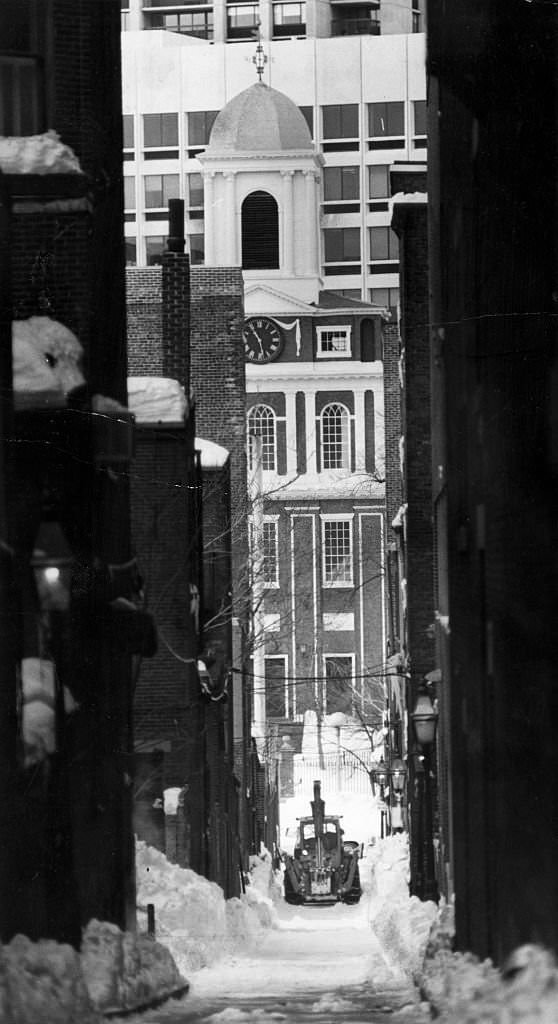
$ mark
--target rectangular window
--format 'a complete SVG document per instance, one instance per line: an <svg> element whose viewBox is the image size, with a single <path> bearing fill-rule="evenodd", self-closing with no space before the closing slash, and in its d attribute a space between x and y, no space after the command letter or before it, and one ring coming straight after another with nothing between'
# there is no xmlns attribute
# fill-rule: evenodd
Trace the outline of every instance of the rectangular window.
<svg viewBox="0 0 558 1024"><path fill-rule="evenodd" d="M371 138L394 137L404 136L404 106L403 102L395 101L397 102L387 102L373 103L368 105L369 122L369 135Z"/></svg>
<svg viewBox="0 0 558 1024"><path fill-rule="evenodd" d="M137 244L135 238L127 237L125 240L125 258L126 266L135 266L137 262Z"/></svg>
<svg viewBox="0 0 558 1024"><path fill-rule="evenodd" d="M165 250L165 238L162 236L154 236L146 237L146 262L148 266L160 265L162 262L162 256Z"/></svg>
<svg viewBox="0 0 558 1024"><path fill-rule="evenodd" d="M343 139L358 140L359 136L358 117L358 104L337 104L322 106L323 130L323 139Z"/></svg>
<svg viewBox="0 0 558 1024"><path fill-rule="evenodd" d="M304 35L306 30L306 6L304 2L273 3L273 35L279 37Z"/></svg>
<svg viewBox="0 0 558 1024"><path fill-rule="evenodd" d="M355 701L353 673L353 655L329 655L324 657L325 678L324 711L327 715L336 712L343 712L350 715L354 709Z"/></svg>
<svg viewBox="0 0 558 1024"><path fill-rule="evenodd" d="M263 581L266 586L276 587L279 585L278 544L278 523L276 519L264 519L262 530L262 571Z"/></svg>
<svg viewBox="0 0 558 1024"><path fill-rule="evenodd" d="M353 582L352 523L352 519L324 519L322 521L322 532L323 582L324 586L337 587L351 586Z"/></svg>
<svg viewBox="0 0 558 1024"><path fill-rule="evenodd" d="M348 326L338 326L334 328L326 327L317 327L317 356L324 358L332 358L351 355L351 328Z"/></svg>
<svg viewBox="0 0 558 1024"><path fill-rule="evenodd" d="M188 235L190 258L191 265L196 265L203 264L204 260L204 233L193 233Z"/></svg>
<svg viewBox="0 0 558 1024"><path fill-rule="evenodd" d="M310 134L313 138L313 106L300 106L299 109L305 119L309 129Z"/></svg>
<svg viewBox="0 0 558 1024"><path fill-rule="evenodd" d="M329 228L324 230L325 260L327 263L336 262L360 262L360 229L356 227L354 228Z"/></svg>
<svg viewBox="0 0 558 1024"><path fill-rule="evenodd" d="M370 290L370 301L375 304L382 307L388 308L392 314L397 311L399 300L399 288L374 288Z"/></svg>
<svg viewBox="0 0 558 1024"><path fill-rule="evenodd" d="M286 656L265 657L265 702L267 718L286 718L293 715L292 696L289 692L289 686L287 678ZM254 686L258 687L258 679L254 680Z"/></svg>
<svg viewBox="0 0 558 1024"><path fill-rule="evenodd" d="M134 118L132 114L125 114L123 117L123 144L125 149L134 149Z"/></svg>
<svg viewBox="0 0 558 1024"><path fill-rule="evenodd" d="M359 168L356 166L342 167L325 167L323 172L324 176L324 202L359 200Z"/></svg>
<svg viewBox="0 0 558 1024"><path fill-rule="evenodd" d="M187 123L188 145L189 150L203 148L208 145L210 133L218 111L195 111L187 114Z"/></svg>
<svg viewBox="0 0 558 1024"><path fill-rule="evenodd" d="M124 209L127 211L132 211L136 209L135 177L129 176L124 176Z"/></svg>
<svg viewBox="0 0 558 1024"><path fill-rule="evenodd" d="M368 167L369 181L369 196L370 200L382 200L388 198L390 194L389 166L385 165L371 165Z"/></svg>
<svg viewBox="0 0 558 1024"><path fill-rule="evenodd" d="M191 11L173 14L149 14L147 29L171 31L180 34L190 35L198 38L213 39L213 14L211 10L194 10Z"/></svg>
<svg viewBox="0 0 558 1024"><path fill-rule="evenodd" d="M0 106L0 134L8 136L20 136L36 134L44 130L43 97L43 79L39 62L36 57L4 54L0 56L0 95L2 99Z"/></svg>
<svg viewBox="0 0 558 1024"><path fill-rule="evenodd" d="M166 148L178 146L178 115L175 113L164 113L160 114L147 114L143 115L144 148L152 148Z"/></svg>
<svg viewBox="0 0 558 1024"><path fill-rule="evenodd" d="M427 113L426 100L413 101L414 134L414 137L419 136L425 137L427 133L426 118Z"/></svg>
<svg viewBox="0 0 558 1024"><path fill-rule="evenodd" d="M148 175L144 177L145 199L145 205L146 209L163 208L167 206L169 199L179 198L179 175L175 174L168 174L164 175Z"/></svg>
<svg viewBox="0 0 558 1024"><path fill-rule="evenodd" d="M190 209L203 209L204 203L204 188L202 175L199 173L192 173L187 175L188 201L188 205Z"/></svg>
<svg viewBox="0 0 558 1024"><path fill-rule="evenodd" d="M228 39L251 39L259 24L259 9L257 5L247 4L227 5L227 35Z"/></svg>
<svg viewBox="0 0 558 1024"><path fill-rule="evenodd" d="M397 236L393 230L387 227L372 227L369 229L370 245L370 260L373 262L390 261L397 261L399 257L399 241Z"/></svg>

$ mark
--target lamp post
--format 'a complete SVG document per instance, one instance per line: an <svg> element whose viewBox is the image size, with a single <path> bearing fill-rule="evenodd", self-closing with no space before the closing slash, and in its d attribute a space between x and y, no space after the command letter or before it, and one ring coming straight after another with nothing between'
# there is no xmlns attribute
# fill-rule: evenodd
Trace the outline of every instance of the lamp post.
<svg viewBox="0 0 558 1024"><path fill-rule="evenodd" d="M438 711L434 706L425 684L420 687L415 706L410 716L413 723L416 740L422 752L424 770L416 772L415 776L420 786L419 801L419 825L417 838L419 846L419 864L414 894L423 900L438 900L439 896L435 870L431 781L431 752L435 740L438 716Z"/></svg>
<svg viewBox="0 0 558 1024"><path fill-rule="evenodd" d="M381 807L380 808L380 838L382 839L389 834L389 825L387 819L387 811L385 801L385 788L388 781L389 773L382 756L376 768L371 770L370 775L373 785L376 784L379 786Z"/></svg>
<svg viewBox="0 0 558 1024"><path fill-rule="evenodd" d="M396 803L392 811L392 832L404 831L403 821L402 804L403 794L407 772L406 766L400 758L396 758L392 763L391 770L391 779Z"/></svg>

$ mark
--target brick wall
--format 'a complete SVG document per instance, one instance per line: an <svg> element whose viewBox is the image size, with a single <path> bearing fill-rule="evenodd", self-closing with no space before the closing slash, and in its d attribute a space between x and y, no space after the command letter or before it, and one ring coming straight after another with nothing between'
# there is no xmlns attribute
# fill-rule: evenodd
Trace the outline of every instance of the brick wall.
<svg viewBox="0 0 558 1024"><path fill-rule="evenodd" d="M185 781L189 749L192 742L189 691L194 688L192 656L195 646L190 608L189 533L188 489L185 485L191 459L186 431L163 427L153 428L139 426L137 430L136 453L132 468L132 531L142 573L145 578L149 608L155 616L159 632L159 648L156 656L142 664L135 694L135 736L137 745L171 745L165 758L164 786L182 786Z"/></svg>

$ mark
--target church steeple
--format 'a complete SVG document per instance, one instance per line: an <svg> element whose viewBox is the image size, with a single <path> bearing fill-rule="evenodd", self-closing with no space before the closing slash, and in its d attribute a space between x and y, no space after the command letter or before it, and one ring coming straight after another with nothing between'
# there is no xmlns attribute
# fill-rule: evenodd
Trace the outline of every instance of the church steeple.
<svg viewBox="0 0 558 1024"><path fill-rule="evenodd" d="M205 266L242 265L247 282L267 282L307 302L316 302L321 287L318 218L322 158L314 147L306 121L297 106L284 94L265 85L261 80L265 63L263 49L259 43L255 59L259 80L231 100L217 115L207 149L199 156L205 182Z"/></svg>

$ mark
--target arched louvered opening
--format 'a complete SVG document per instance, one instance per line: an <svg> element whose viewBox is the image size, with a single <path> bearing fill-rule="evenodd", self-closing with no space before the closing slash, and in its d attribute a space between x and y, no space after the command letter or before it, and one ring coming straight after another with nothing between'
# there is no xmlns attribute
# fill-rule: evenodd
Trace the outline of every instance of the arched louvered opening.
<svg viewBox="0 0 558 1024"><path fill-rule="evenodd" d="M256 191L247 196L242 205L242 269L279 269L279 222L278 207L275 200L269 193L262 191Z"/></svg>

